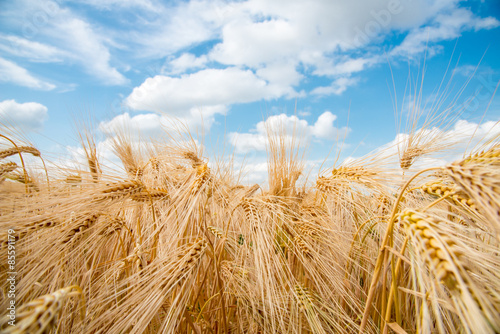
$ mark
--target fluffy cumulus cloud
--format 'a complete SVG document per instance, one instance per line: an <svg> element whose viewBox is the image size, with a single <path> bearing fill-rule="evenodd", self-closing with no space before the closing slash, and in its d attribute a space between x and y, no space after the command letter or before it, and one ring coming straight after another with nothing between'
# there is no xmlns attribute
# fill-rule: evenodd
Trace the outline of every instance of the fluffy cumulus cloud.
<svg viewBox="0 0 500 334"><path fill-rule="evenodd" d="M5 5L0 13L0 19L10 32L0 34L0 51L6 59L0 58L0 80L36 89L53 89L54 85L40 79L9 59L16 56L27 62L61 63L83 71L106 85L124 85L130 81L122 74L131 69L140 74L143 69L134 65L164 62L158 66L149 66L146 75L125 99L125 104L134 111L163 113L184 119L189 123L200 123L200 114L207 125L213 124L217 115L225 113L231 105L266 100L303 97L307 94L318 96L339 95L362 80L361 72L388 59L395 61L420 54L428 48L430 54L439 52L439 42L455 39L464 32L495 28L500 24L494 17L480 17L457 0L375 0L343 1L321 0L304 1L300 0L248 0L244 1L200 0L168 2L128 0L86 0L79 2L20 0ZM331 81L330 85L315 86L315 77ZM387 49L384 53L377 46L385 42ZM400 38L388 40L395 32ZM301 86L307 82L307 91Z"/></svg>
<svg viewBox="0 0 500 334"><path fill-rule="evenodd" d="M294 115L289 116L285 114L276 115L268 117L267 119L256 124L255 128L246 133L231 132L228 136L230 142L234 147L236 153L245 154L254 151L265 151L268 144L268 130L281 132L286 136L285 140L291 140L295 138L306 141L312 139L319 140L323 139L328 140L335 140L340 139L345 136L350 132L350 128L346 127L339 128L334 125L337 116L326 110L324 113L320 115L314 124L309 124L307 120L301 119Z"/></svg>
<svg viewBox="0 0 500 334"><path fill-rule="evenodd" d="M165 113L145 113L137 114L132 116L128 113L124 113L114 117L110 120L101 122L99 128L102 132L108 135L112 135L117 132L124 131L135 137L152 138L159 137L165 134L165 131L190 131L194 133L199 130L209 130L215 120L215 115L220 114L225 114L227 110L224 106L218 106L199 108L194 107L189 109L184 113L175 117Z"/></svg>
<svg viewBox="0 0 500 334"><path fill-rule="evenodd" d="M192 74L180 76L180 78L160 75L148 79L141 85L135 88L126 101L129 107L139 110L145 110L159 112L163 111L173 115L180 115L187 109L198 106L198 107L251 102L263 99L277 98L291 92L281 90L279 86L274 86L256 76L252 71L231 67L224 69L207 69Z"/></svg>
<svg viewBox="0 0 500 334"><path fill-rule="evenodd" d="M217 114L225 114L228 105L252 102L264 99L273 99L285 96L294 96L298 95L293 89L277 84L273 84L259 77L249 70L245 70L234 67L230 67L223 69L208 69L177 77L159 75L148 79L141 85L135 88L131 94L126 98L126 104L131 108L137 110L165 113L171 116L185 118L194 123L201 114L205 122L212 123L213 117Z"/></svg>
<svg viewBox="0 0 500 334"><path fill-rule="evenodd" d="M459 7L458 1L452 0L422 2L402 0L370 0L353 2L321 0L311 1L275 1L251 0L243 2L230 3L232 19L223 25L221 31L221 42L216 44L208 53L209 58L222 64L244 66L259 68L273 63L285 61L296 65L301 64L312 67L317 75L344 75L359 71L379 61L385 61L384 57L367 56L358 58L348 56L342 52L359 49L372 43L380 42L389 31L409 32L408 36L400 47L396 47L394 54L413 54L421 51L422 35L427 34L430 43L456 38L464 30L490 29L498 25L498 21L491 17L479 18L468 9ZM422 29L423 24L430 25L430 30Z"/></svg>
<svg viewBox="0 0 500 334"><path fill-rule="evenodd" d="M146 111L163 111L176 116L184 113L192 107L223 106L266 99L302 97L307 93L299 89L307 73L317 77L327 77L331 79L331 85L311 87L310 94L319 96L340 95L360 81L359 73L376 64L387 61L387 55L396 59L421 53L427 45L431 51L439 42L456 38L465 30L491 29L498 26L498 21L492 17L480 18L454 0L420 2L405 0L368 0L356 3L324 0L306 2L300 1L273 1L253 0L233 2L212 2L199 0L179 4L166 15L164 26L146 40L148 44L140 51L147 56L167 56L167 60L162 69L163 74L148 78L129 95L125 102L131 109ZM406 36L400 44L391 46L388 54L382 54L369 46L383 41L389 33L395 31ZM194 45L203 41L213 41L200 54L182 53L175 57L171 56L188 45ZM191 21L188 28L180 28ZM160 6L158 10L162 12L165 8Z"/></svg>
<svg viewBox="0 0 500 334"><path fill-rule="evenodd" d="M160 115L152 113L135 115L131 117L128 113L126 113L119 115L108 121L104 121L99 124L99 128L104 134L111 135L117 132L125 131L135 135L141 135L150 137L154 137L160 134L162 130L162 124L164 121Z"/></svg>
<svg viewBox="0 0 500 334"><path fill-rule="evenodd" d="M191 53L183 53L182 55L166 63L162 71L166 74L174 75L184 73L188 71L205 67L206 63L207 63L208 59L205 55L198 57Z"/></svg>
<svg viewBox="0 0 500 334"><path fill-rule="evenodd" d="M48 116L48 109L44 105L34 102L22 103L18 103L14 100L6 100L1 102L0 103L0 117L1 123L12 126L22 131L33 131L41 129Z"/></svg>

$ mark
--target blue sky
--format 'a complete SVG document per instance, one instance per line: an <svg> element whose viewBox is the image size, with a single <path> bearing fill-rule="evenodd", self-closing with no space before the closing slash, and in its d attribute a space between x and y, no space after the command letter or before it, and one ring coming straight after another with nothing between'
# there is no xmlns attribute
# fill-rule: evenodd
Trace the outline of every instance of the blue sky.
<svg viewBox="0 0 500 334"><path fill-rule="evenodd" d="M265 124L278 121L300 129L310 144L307 159L313 163L326 157L331 147L338 147L337 140L345 137L344 156L363 154L393 141L398 133L406 130L395 125L394 92L398 102L397 112L405 111L401 102L411 100L415 84L425 74L422 89L422 109L429 109L438 96L449 96L440 107L444 109L456 96L455 110L463 112L459 119L468 121L450 125L454 131L467 131L473 123L499 121L500 105L498 98L493 99L487 115L482 118L500 77L500 6L497 1L414 0L300 1L286 0L211 1L99 0L69 1L34 0L0 1L0 116L4 123L12 122L42 150L55 154L74 152L77 144L73 121L91 113L95 121L102 154L109 159L106 137L112 136L116 126L124 125L143 136L161 135L161 124L171 117L177 117L194 129L204 127L208 151L212 143L224 141L240 161L246 156L251 166L250 181L260 179L265 172ZM470 79L469 83L459 96L460 87ZM441 90L437 90L443 78L445 83ZM452 78L449 89L442 89Z"/></svg>

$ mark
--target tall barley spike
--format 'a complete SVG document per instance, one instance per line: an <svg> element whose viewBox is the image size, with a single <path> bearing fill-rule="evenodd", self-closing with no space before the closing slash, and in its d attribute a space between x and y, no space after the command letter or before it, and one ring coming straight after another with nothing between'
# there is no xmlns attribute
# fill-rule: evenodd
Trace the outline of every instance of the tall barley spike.
<svg viewBox="0 0 500 334"><path fill-rule="evenodd" d="M420 148L416 147L412 147L412 148L405 150L400 160L400 167L403 169L408 169L412 166L414 162L419 156L423 155L424 151Z"/></svg>
<svg viewBox="0 0 500 334"><path fill-rule="evenodd" d="M207 229L215 236L220 239L223 237L223 231L220 229L216 227L212 226L208 226Z"/></svg>
<svg viewBox="0 0 500 334"><path fill-rule="evenodd" d="M120 182L109 184L106 189L103 189L101 193L103 194L105 198L113 198L122 197L135 194L143 190L143 185L136 181L124 181Z"/></svg>
<svg viewBox="0 0 500 334"><path fill-rule="evenodd" d="M308 310L311 310L314 305L315 299L315 298L313 294L309 288L305 287L301 284L299 283L294 286L294 290L296 294L296 296L300 311L305 312Z"/></svg>
<svg viewBox="0 0 500 334"><path fill-rule="evenodd" d="M7 173L9 173L16 169L18 167L16 163L12 162L8 162L0 165L0 177Z"/></svg>
<svg viewBox="0 0 500 334"><path fill-rule="evenodd" d="M294 241L297 248L304 256L311 258L313 256L309 247L302 237L300 235L296 235L298 236L295 236Z"/></svg>
<svg viewBox="0 0 500 334"><path fill-rule="evenodd" d="M210 181L210 169L206 163L205 164L201 164L196 166L196 179L194 189L195 192L198 192L206 183Z"/></svg>
<svg viewBox="0 0 500 334"><path fill-rule="evenodd" d="M33 147L29 146L19 146L17 147L13 147L0 151L0 159L3 159L10 156L20 153L28 153L38 157L39 155L40 157L40 151L37 149Z"/></svg>
<svg viewBox="0 0 500 334"><path fill-rule="evenodd" d="M316 184L316 188L322 192L326 193L330 193L330 194L338 192L339 188L340 187L336 184L332 183L330 179L326 177L321 176L317 178Z"/></svg>
<svg viewBox="0 0 500 334"><path fill-rule="evenodd" d="M500 157L496 157L487 164L479 163L471 163L463 161L446 166L445 170L450 178L457 184L464 193L471 198L476 206L486 218L487 222L500 240L500 171L498 167L494 167L491 163L495 161L500 161Z"/></svg>
<svg viewBox="0 0 500 334"><path fill-rule="evenodd" d="M500 163L500 144L496 144L490 148L470 155L461 162L462 165L473 163L489 163L496 164Z"/></svg>
<svg viewBox="0 0 500 334"><path fill-rule="evenodd" d="M95 213L93 213L88 217L84 219L75 227L69 231L68 232L65 236L62 241L62 243L67 243L76 238L78 238L80 235L94 224L95 224L98 219L100 215L101 214Z"/></svg>
<svg viewBox="0 0 500 334"><path fill-rule="evenodd" d="M185 274L192 269L203 254L207 246L206 240L202 238L199 238L193 242L187 250L186 254L181 256L179 260L181 265L180 274L179 272L178 278L182 277Z"/></svg>
<svg viewBox="0 0 500 334"><path fill-rule="evenodd" d="M16 316L16 325L12 326L8 325L8 317L4 317L1 322L0 327L3 333L7 334L38 333L49 333L56 323L58 316L62 309L64 300L74 296L79 296L84 303L83 292L79 286L74 285L66 287L49 294L40 297L19 307ZM85 305L82 306L81 313L82 319L85 315Z"/></svg>
<svg viewBox="0 0 500 334"><path fill-rule="evenodd" d="M457 288L457 275L460 275L460 268L464 269L460 261L462 254L455 246L456 243L448 236L440 234L436 227L439 222L438 220L423 213L411 210L406 210L398 217L409 235L418 240L416 245L429 267L434 273L438 281L442 281L451 291Z"/></svg>
<svg viewBox="0 0 500 334"><path fill-rule="evenodd" d="M468 197L455 186L445 184L441 179L437 181L432 181L421 186L422 191L428 194L440 197L448 196L451 200L457 204L462 205L468 208L473 211L477 211L477 207L473 199Z"/></svg>
<svg viewBox="0 0 500 334"><path fill-rule="evenodd" d="M169 196L168 192L166 190L162 189L147 189L149 190L145 190L132 194L131 198L136 201L141 202L148 201L151 199L155 199L155 200L159 199L168 198Z"/></svg>
<svg viewBox="0 0 500 334"><path fill-rule="evenodd" d="M332 179L341 180L343 180L358 181L364 177L368 177L377 175L375 173L365 169L365 168L358 166L348 167L342 166L332 171Z"/></svg>
<svg viewBox="0 0 500 334"><path fill-rule="evenodd" d="M241 201L240 205L242 206L246 220L254 223L259 221L259 211L257 207L253 201L249 198L244 197Z"/></svg>

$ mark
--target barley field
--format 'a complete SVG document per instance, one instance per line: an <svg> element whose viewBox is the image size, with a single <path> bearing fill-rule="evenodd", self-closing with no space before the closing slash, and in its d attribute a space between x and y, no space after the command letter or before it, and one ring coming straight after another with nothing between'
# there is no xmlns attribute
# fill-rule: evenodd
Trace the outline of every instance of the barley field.
<svg viewBox="0 0 500 334"><path fill-rule="evenodd" d="M319 176L303 181L304 166L299 135L288 141L282 129L269 129L268 161L269 171L268 185L245 185L227 157L206 157L201 144L189 136L181 140L145 142L142 150L137 150L123 132L114 139L114 151L123 164L124 174L117 173L99 157L91 131L81 130L80 137L87 163L79 169L55 168L37 148L14 133L2 134L0 199L1 333L439 333L499 333L500 325L500 142L495 136L467 149L458 160L439 167L419 168L418 161L431 153L445 154L455 143L449 139L424 140L421 129L413 129L395 156L381 151L334 166L325 166ZM15 249L16 326L9 325L9 259L10 249Z"/></svg>

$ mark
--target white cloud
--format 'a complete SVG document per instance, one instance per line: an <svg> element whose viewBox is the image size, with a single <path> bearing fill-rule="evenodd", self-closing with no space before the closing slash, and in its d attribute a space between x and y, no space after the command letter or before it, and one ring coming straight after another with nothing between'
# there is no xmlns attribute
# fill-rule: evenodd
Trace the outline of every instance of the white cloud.
<svg viewBox="0 0 500 334"><path fill-rule="evenodd" d="M283 62L277 62L275 63L268 63L265 67L261 68L256 71L257 76L266 80L271 83L276 85L280 85L284 87L291 86L297 86L304 77L303 75L299 73L296 69L296 64Z"/></svg>
<svg viewBox="0 0 500 334"><path fill-rule="evenodd" d="M210 58L224 64L233 65L244 65L254 67L264 64L274 62L285 56L291 55L299 51L302 47L300 43L302 40L298 38L298 27L289 22L284 19L278 19L260 22L254 22L247 18L245 19L231 22L224 26L222 36L223 42L216 45L210 53Z"/></svg>
<svg viewBox="0 0 500 334"><path fill-rule="evenodd" d="M323 59L317 62L316 69L314 72L315 75L324 76L335 76L350 75L354 73L360 72L370 66L380 61L380 57L361 58L340 57L334 64L333 59Z"/></svg>
<svg viewBox="0 0 500 334"><path fill-rule="evenodd" d="M187 47L206 41L212 40L218 37L218 31L225 20L221 15L224 11L228 10L231 5L223 1L196 0L187 2L177 2L177 6L172 4L163 6L155 3L154 15L149 15L141 19L142 28L131 26L133 33L127 36L126 44L130 43L130 38L138 47L138 56L160 58L165 56L169 56Z"/></svg>
<svg viewBox="0 0 500 334"><path fill-rule="evenodd" d="M227 110L224 106L210 106L202 109L194 108L187 110L185 114L175 117L162 113L145 113L132 116L128 113L121 114L108 121L100 122L99 129L107 135L111 135L116 132L121 130L125 130L135 137L140 136L144 138L155 137L159 137L165 134L165 131L189 130L193 132L197 130L208 130L213 124L215 120L215 115L221 114L225 114ZM183 124L186 128L179 127L179 124Z"/></svg>
<svg viewBox="0 0 500 334"><path fill-rule="evenodd" d="M341 77L342 78L335 79L330 86L325 86L317 87L311 91L311 94L316 95L332 95L330 94L341 95L349 87L354 85L358 83L359 79L355 78Z"/></svg>
<svg viewBox="0 0 500 334"><path fill-rule="evenodd" d="M80 2L96 7L100 9L109 10L113 10L117 8L130 9L135 9L149 10L153 11L157 8L151 1L147 0L80 0Z"/></svg>
<svg viewBox="0 0 500 334"><path fill-rule="evenodd" d="M127 131L136 135L141 135L145 137L154 137L159 135L162 131L162 125L163 121L160 115L151 113L147 114L141 114L131 117L128 113L124 113L115 117L109 121L104 121L99 124L99 129L106 134L112 134L118 131L123 130Z"/></svg>
<svg viewBox="0 0 500 334"><path fill-rule="evenodd" d="M394 56L403 55L403 56L412 55L428 50L432 43L458 38L462 31L468 29L473 29L477 30L484 29L490 29L498 26L499 22L495 19L490 17L482 19L475 16L468 9L462 8L458 8L446 13L437 15L430 25L412 30L405 38L401 44L393 49L390 54Z"/></svg>
<svg viewBox="0 0 500 334"><path fill-rule="evenodd" d="M64 54L61 50L55 47L15 36L12 35L0 34L0 50L11 54L18 57L22 57L34 62L58 62L62 61Z"/></svg>
<svg viewBox="0 0 500 334"><path fill-rule="evenodd" d="M124 62L131 59L117 59L125 54L135 58L167 58L170 62L153 74L179 75L208 67L235 66L242 70L250 69L258 78L266 80L279 96L298 95L291 87L299 86L307 72L317 76L330 76L340 84L317 89L322 94L342 94L349 85L341 85L351 76L385 60L378 49L366 47L382 41L393 32L409 35L388 54L393 56L412 55L425 51L425 42L430 41L429 50L435 52L433 44L459 36L465 30L490 29L499 25L493 17L479 18L457 0L436 0L420 1L398 0L362 0L354 2L323 0L304 1L298 0L279 0L271 2L262 0L235 1L215 0L196 0L167 3L133 0L84 0L83 3L102 11L113 13L113 20L106 22L76 14L74 1L67 3L51 0L40 2L32 0L20 0L8 6L0 15L0 19L13 27L25 21L21 34L34 34L37 41L30 37L0 35L10 45L1 47L4 51L35 61L66 61L81 65L86 72L108 84L124 84L128 80L117 70L131 68ZM24 13L40 13L38 20L25 20ZM201 45L201 53L186 53Z"/></svg>
<svg viewBox="0 0 500 334"><path fill-rule="evenodd" d="M256 184L264 185L267 181L268 177L268 163L265 161L253 161L242 164L241 168L237 168L241 172L243 184L251 185Z"/></svg>
<svg viewBox="0 0 500 334"><path fill-rule="evenodd" d="M312 126L311 131L312 135L317 138L332 140L337 140L341 136L346 135L350 130L346 127L339 129L334 126L334 123L337 118L337 116L333 114L329 111L326 111L318 117L316 123Z"/></svg>
<svg viewBox="0 0 500 334"><path fill-rule="evenodd" d="M341 138L351 131L348 127L337 128L334 124L337 116L328 111L326 111L319 116L315 124L311 125L304 119L300 119L294 115L289 116L285 114L276 115L268 117L267 119L256 124L255 128L246 133L231 132L228 136L230 142L235 148L235 153L244 154L254 151L265 151L268 144L268 129L276 130L283 129L286 134L286 140L291 140L295 137L301 140L307 141L310 139L320 139L335 140Z"/></svg>
<svg viewBox="0 0 500 334"><path fill-rule="evenodd" d="M24 68L20 66L15 63L0 57L0 82L7 82L15 84L20 86L27 87L35 89L44 90L53 90L56 86L50 83L41 80L33 76Z"/></svg>
<svg viewBox="0 0 500 334"><path fill-rule="evenodd" d="M7 100L0 102L0 119L2 119L2 123L12 126L23 131L33 131L41 129L48 116L48 109L44 105L34 102L22 103L18 103L14 100Z"/></svg>
<svg viewBox="0 0 500 334"><path fill-rule="evenodd" d="M228 105L252 102L264 99L268 100L283 97L298 96L292 87L282 84L272 84L256 75L252 71L230 67L225 69L207 69L179 77L175 77L160 75L148 79L138 87L134 88L133 92L126 98L125 102L131 109L146 111L151 111L185 119L193 120L197 118L197 113L204 117L205 127L213 122L213 117L217 114L225 114Z"/></svg>
<svg viewBox="0 0 500 334"><path fill-rule="evenodd" d="M162 73L173 75L177 74L184 73L188 70L204 68L208 60L208 58L204 55L197 57L190 53L184 53L176 59L174 59L167 64L165 69L162 69Z"/></svg>
<svg viewBox="0 0 500 334"><path fill-rule="evenodd" d="M113 44L111 39L104 37L104 33L83 18L77 15L66 6L59 5L59 1L48 0L41 2L29 0L20 0L5 7L0 17L6 24L19 29L18 34L25 38L3 35L3 39L8 41L10 45L2 48L6 51L33 61L56 62L65 61L81 65L87 73L99 79L105 84L118 85L126 83L127 79L114 67L110 65L111 55L107 44ZM30 19L26 19L25 15L29 15ZM20 27L19 22L23 23Z"/></svg>
<svg viewBox="0 0 500 334"><path fill-rule="evenodd" d="M321 60L325 58L337 65L329 70L334 74L349 74L372 64L368 59L342 57L341 51L356 49L383 38L383 33L391 30L406 31L418 30L421 25L434 18L441 24L441 34L436 35L433 42L451 38L442 31L453 26L457 31L473 28L478 29L495 27L495 20L491 18L482 19L475 16L467 9L463 8L456 10L458 3L454 0L417 2L413 1L384 0L348 2L333 2L328 0L304 1L275 1L251 0L236 4L231 4L233 19L222 27L222 40L209 53L210 58L220 63L231 65L241 65L257 68L267 64L285 61L297 64L301 63L315 67L321 64ZM316 72L321 75L323 69ZM451 15L441 14L451 12ZM339 57L345 60L339 61Z"/></svg>
<svg viewBox="0 0 500 334"><path fill-rule="evenodd" d="M115 68L110 65L111 55L108 48L105 44L105 42L89 23L76 16L68 9L60 8L57 15L50 22L52 23L46 33L55 40L71 54L71 58L80 63L89 74L102 80L105 84L116 85L120 85L126 83L127 79Z"/></svg>
<svg viewBox="0 0 500 334"><path fill-rule="evenodd" d="M461 65L463 66L459 66L453 69L453 74L456 74L461 75L467 77L469 77L477 71L478 67L479 66L467 65Z"/></svg>

